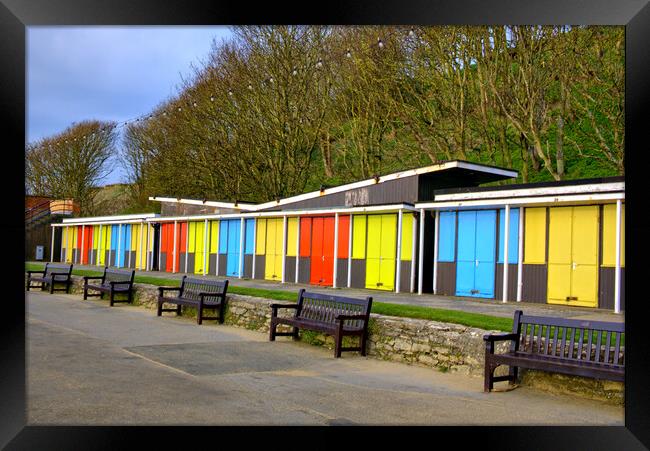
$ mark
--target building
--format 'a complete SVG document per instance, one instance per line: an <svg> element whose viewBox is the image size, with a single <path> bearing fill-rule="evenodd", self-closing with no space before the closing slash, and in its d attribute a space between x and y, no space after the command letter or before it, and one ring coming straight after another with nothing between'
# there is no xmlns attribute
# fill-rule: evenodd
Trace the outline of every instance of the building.
<svg viewBox="0 0 650 451"><path fill-rule="evenodd" d="M364 288L401 292L416 292L512 301L554 303L620 310L624 308L624 177L488 187L482 184L517 177L517 171L455 160L258 204L153 197L149 199L162 202L161 214L134 215L97 218L68 219L52 226L62 231L61 261L155 270L313 284L323 286Z"/></svg>

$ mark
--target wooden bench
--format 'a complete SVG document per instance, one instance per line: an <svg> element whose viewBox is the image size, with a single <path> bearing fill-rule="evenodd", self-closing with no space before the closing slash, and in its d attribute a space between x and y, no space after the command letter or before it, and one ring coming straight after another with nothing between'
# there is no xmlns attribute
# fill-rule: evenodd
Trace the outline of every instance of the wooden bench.
<svg viewBox="0 0 650 451"><path fill-rule="evenodd" d="M335 358L341 357L341 351L360 351L361 355L366 356L366 344L368 336L368 324L372 302L372 296L361 299L308 292L301 288L298 295L298 302L294 304L271 304L272 313L270 327L270 341L274 341L276 336L292 336L294 340L298 338L299 328L318 331L334 336L335 342ZM342 340L344 336L358 336L361 344L357 347L342 347ZM278 309L295 309L294 317L277 317ZM281 324L293 326L293 332L277 332L276 327Z"/></svg>
<svg viewBox="0 0 650 451"><path fill-rule="evenodd" d="M187 276L183 276L180 287L158 287L159 293L157 311L157 315L161 316L163 312L171 312L175 311L178 316L182 311L182 306L191 306L197 308L197 322L200 326L203 320L218 320L222 324L224 320L224 313L228 283L228 280L222 281L198 278L191 278ZM219 317L207 317L202 314L205 309L217 310L219 313ZM170 303L178 305L173 309L163 309L163 303ZM178 291L178 295L173 297L165 296L165 291Z"/></svg>
<svg viewBox="0 0 650 451"><path fill-rule="evenodd" d="M26 290L28 291L32 288L41 288L43 291L48 285L50 288L50 295L55 291L64 291L69 294L72 281L71 280L72 264L57 264L47 262L43 271L27 271L27 275ZM65 288L55 288L55 284L65 284ZM32 285L32 281L38 283L38 285ZM32 274L41 274L41 276L35 276Z"/></svg>
<svg viewBox="0 0 650 451"><path fill-rule="evenodd" d="M122 270L105 267L103 276L84 276L84 292L83 299L85 300L90 296L98 296L102 298L104 293L108 293L110 298L110 306L113 306L115 302L126 302L131 303L132 299L133 285L135 270ZM116 294L127 294L127 299L118 300L114 298ZM89 294L88 290L98 291L100 293ZM99 280L99 283L89 283L90 280Z"/></svg>
<svg viewBox="0 0 650 451"><path fill-rule="evenodd" d="M624 331L624 323L566 319L554 317L528 316L518 309L514 314L513 332L506 334L488 334L483 337L486 345L484 391L488 392L493 389L493 382L508 380L510 385L516 384L519 367L579 376L618 381L624 381L624 347L621 343L621 338ZM511 341L509 352L494 354L495 343L501 341ZM508 375L494 377L494 370L501 365L510 366Z"/></svg>

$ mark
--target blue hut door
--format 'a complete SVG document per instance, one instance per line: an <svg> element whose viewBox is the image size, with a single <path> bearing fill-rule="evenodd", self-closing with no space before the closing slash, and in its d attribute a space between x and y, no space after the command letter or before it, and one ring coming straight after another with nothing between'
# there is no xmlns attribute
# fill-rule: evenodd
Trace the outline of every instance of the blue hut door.
<svg viewBox="0 0 650 451"><path fill-rule="evenodd" d="M227 268L226 275L239 277L239 265L240 243L240 220L228 220L228 233L227 256Z"/></svg>
<svg viewBox="0 0 650 451"><path fill-rule="evenodd" d="M488 298L494 298L495 270L496 218L496 210L483 210L481 211L461 211L458 215L458 247L456 285L456 295L461 296Z"/></svg>

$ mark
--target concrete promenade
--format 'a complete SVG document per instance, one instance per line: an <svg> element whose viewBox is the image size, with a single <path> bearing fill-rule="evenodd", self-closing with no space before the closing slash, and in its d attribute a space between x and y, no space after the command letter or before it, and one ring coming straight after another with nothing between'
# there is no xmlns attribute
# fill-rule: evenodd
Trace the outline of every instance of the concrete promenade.
<svg viewBox="0 0 650 451"><path fill-rule="evenodd" d="M360 296L373 296L374 301L423 306L445 309L466 311L504 317L512 317L514 310L521 309L526 314L603 321L624 322L624 313L617 314L610 310L520 302L511 301L506 303L497 300L449 297L429 294L397 293L363 289L319 287L311 285L297 284L288 282L282 283L263 280L240 279L230 277L230 286L236 286L288 291L295 293L301 288L317 292L335 293L341 295ZM174 279L182 279L183 273L172 273L153 271L142 271L136 270L136 275ZM73 268L102 271L102 267L75 264ZM206 275L206 278L223 280L225 277Z"/></svg>
<svg viewBox="0 0 650 451"><path fill-rule="evenodd" d="M159 319L152 310L123 304L110 308L107 301L93 300L83 301L80 295L48 294L37 291L26 293L27 351L27 421L29 425L176 425L184 424L217 425L340 425L360 424L389 425L624 425L623 407L590 400L551 394L524 387L483 394L481 378L365 358L355 353L345 353L341 359L334 359L331 350L281 338L272 344L266 335L209 321L200 327L191 319L167 314ZM411 295L397 295L406 299Z"/></svg>

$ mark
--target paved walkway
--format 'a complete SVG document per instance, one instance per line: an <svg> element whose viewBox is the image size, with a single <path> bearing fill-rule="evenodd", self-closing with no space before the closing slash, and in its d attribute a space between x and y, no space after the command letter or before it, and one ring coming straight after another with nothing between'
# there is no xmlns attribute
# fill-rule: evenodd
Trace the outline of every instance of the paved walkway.
<svg viewBox="0 0 650 451"><path fill-rule="evenodd" d="M96 300L82 301L81 296L30 292L26 294L27 308L27 421L29 425L162 425L195 424L238 425L242 424L275 425L415 424L424 425L624 425L623 407L542 392L524 387L488 394L482 392L482 378L439 372L435 370L382 361L347 353L340 359L334 359L330 350L280 338L271 344L265 334L224 325L208 324L199 327L192 319L170 316L159 318L150 310L128 305L109 307L107 302Z"/></svg>
<svg viewBox="0 0 650 451"><path fill-rule="evenodd" d="M311 285L288 283L282 284L274 281L229 278L231 285L236 286L295 292L300 288L305 288L311 291L343 294L348 294L352 296L366 296L371 295L375 301L424 306L486 314L512 318L514 310L519 309L531 315L554 316L590 320L624 322L624 314L616 314L610 310L542 304L523 302L511 302L505 303L495 300L450 297L427 294L398 293L373 290L345 288L316 287ZM141 271L137 270L136 275L165 278L181 278L184 274L153 271ZM101 267L85 265L74 265L74 268L102 271ZM207 278L222 280L226 278L207 274Z"/></svg>

